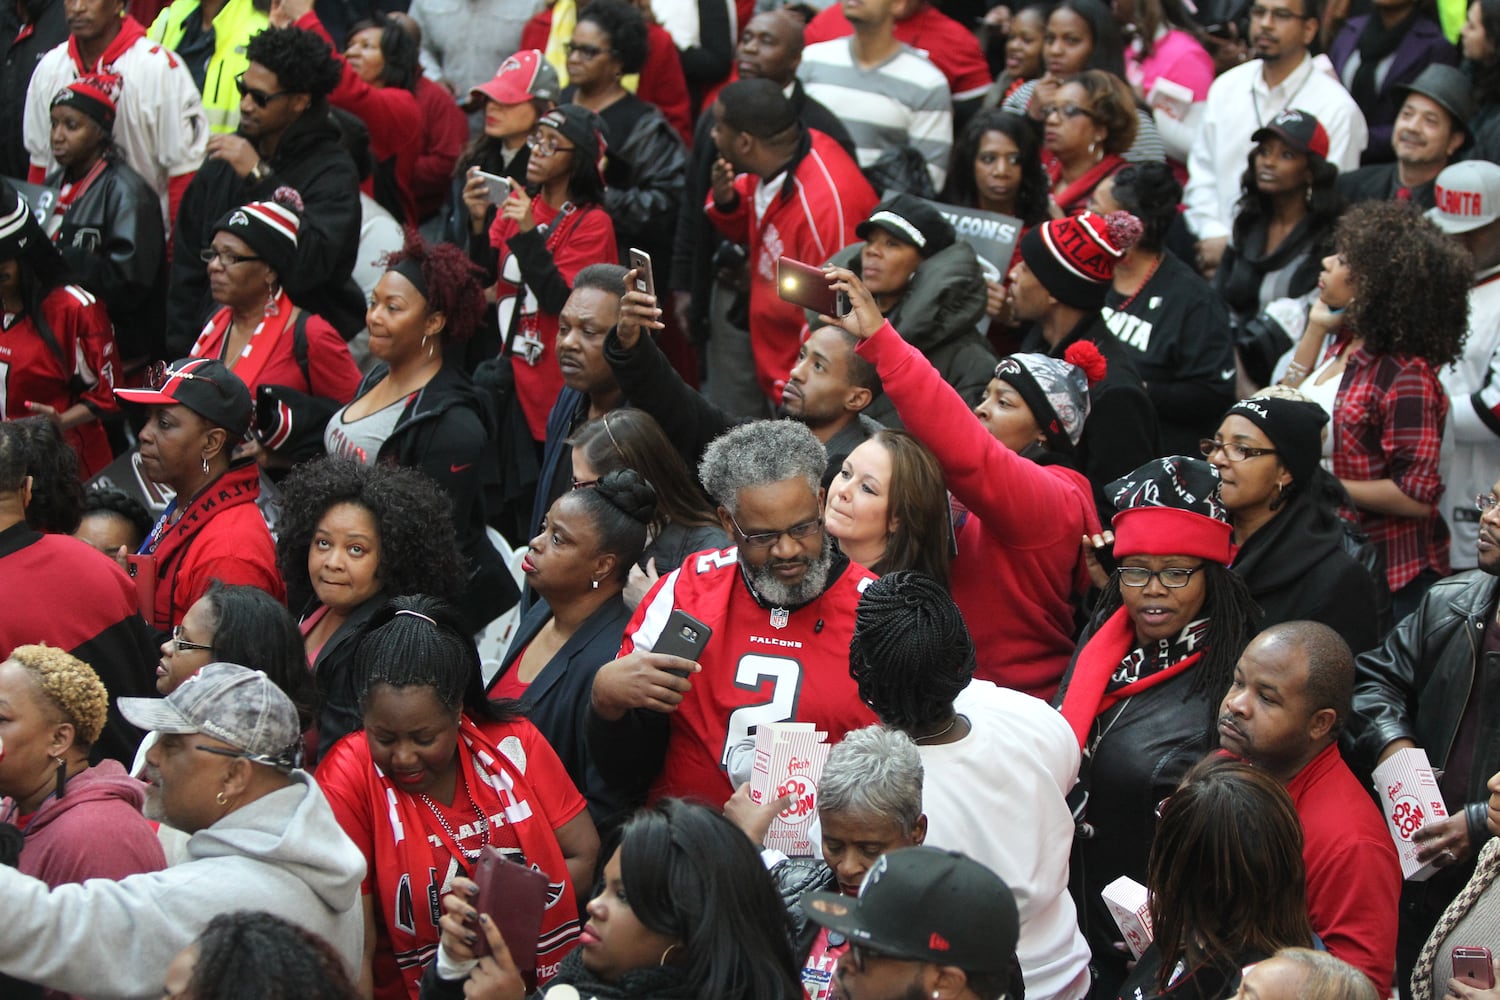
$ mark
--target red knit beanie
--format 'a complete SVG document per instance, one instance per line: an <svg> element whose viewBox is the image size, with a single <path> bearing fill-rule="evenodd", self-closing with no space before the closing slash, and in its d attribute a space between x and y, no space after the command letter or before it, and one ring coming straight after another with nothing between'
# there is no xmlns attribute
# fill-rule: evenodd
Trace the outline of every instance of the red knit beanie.
<svg viewBox="0 0 1500 1000"><path fill-rule="evenodd" d="M1128 212L1117 211L1106 217L1087 211L1076 216L1049 221L1026 232L1020 243L1021 254L1026 265L1053 298L1065 305L1084 310L1096 310L1102 307L1117 264L1139 240L1143 229L1139 220Z"/></svg>

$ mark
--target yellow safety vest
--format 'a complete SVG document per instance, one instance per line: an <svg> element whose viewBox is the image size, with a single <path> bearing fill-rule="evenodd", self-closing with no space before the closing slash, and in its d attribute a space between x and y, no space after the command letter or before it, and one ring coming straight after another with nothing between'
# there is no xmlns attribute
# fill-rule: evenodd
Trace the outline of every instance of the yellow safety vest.
<svg viewBox="0 0 1500 1000"><path fill-rule="evenodd" d="M247 69L246 45L252 36L269 26L267 15L257 10L251 0L229 0L213 20L215 50L207 65L201 101L212 133L233 133L238 126L240 97L234 80ZM149 38L175 51L185 34L187 19L199 16L201 0L176 0L160 12L148 31Z"/></svg>

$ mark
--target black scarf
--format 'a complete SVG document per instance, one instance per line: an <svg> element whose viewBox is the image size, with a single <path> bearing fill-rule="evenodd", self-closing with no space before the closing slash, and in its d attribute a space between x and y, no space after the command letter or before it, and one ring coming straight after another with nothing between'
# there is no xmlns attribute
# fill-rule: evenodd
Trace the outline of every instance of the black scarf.
<svg viewBox="0 0 1500 1000"><path fill-rule="evenodd" d="M1349 91L1361 109L1373 108L1377 100L1376 73L1380 62L1394 53L1417 17L1419 12L1415 5L1408 15L1392 27L1386 28L1377 14L1371 14L1359 37L1357 45L1360 61Z"/></svg>

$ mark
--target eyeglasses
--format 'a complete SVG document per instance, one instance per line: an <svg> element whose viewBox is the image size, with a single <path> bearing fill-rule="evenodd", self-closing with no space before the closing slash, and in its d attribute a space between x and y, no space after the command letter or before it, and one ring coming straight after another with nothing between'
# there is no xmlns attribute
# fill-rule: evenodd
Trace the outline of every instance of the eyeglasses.
<svg viewBox="0 0 1500 1000"><path fill-rule="evenodd" d="M1064 104L1049 104L1042 107L1042 114L1044 119L1049 118L1056 114L1065 119L1083 116L1093 118L1093 110L1074 103L1066 103Z"/></svg>
<svg viewBox="0 0 1500 1000"><path fill-rule="evenodd" d="M526 143L532 151L544 157L550 156L557 152L571 152L576 150L577 146L560 146L557 139L546 137L538 130L534 130L527 136Z"/></svg>
<svg viewBox="0 0 1500 1000"><path fill-rule="evenodd" d="M199 257L206 264L211 264L217 260L226 268L241 263L262 261L263 257L248 255L241 255L225 251L220 251L209 247L200 252Z"/></svg>
<svg viewBox="0 0 1500 1000"><path fill-rule="evenodd" d="M1199 440L1200 453L1206 458L1212 458L1216 452L1223 451L1225 457L1228 461L1236 463L1249 458L1280 454L1276 449L1271 449L1250 447L1232 442L1223 442L1207 438Z"/></svg>
<svg viewBox="0 0 1500 1000"><path fill-rule="evenodd" d="M569 55L576 55L585 60L591 60L607 52L614 53L613 47L608 49L590 45L569 42L564 45Z"/></svg>
<svg viewBox="0 0 1500 1000"><path fill-rule="evenodd" d="M1500 504L1500 498L1493 493L1475 495L1474 500L1475 509L1481 513L1487 513L1498 504Z"/></svg>
<svg viewBox="0 0 1500 1000"><path fill-rule="evenodd" d="M1119 567L1116 571L1121 584L1134 588L1142 588L1148 585L1152 578L1158 579L1165 588L1178 589L1187 586L1193 575L1205 568L1201 565L1193 568L1168 568L1156 571L1143 567Z"/></svg>
<svg viewBox="0 0 1500 1000"><path fill-rule="evenodd" d="M242 97L248 97L260 108L265 109L270 102L276 99L287 96L293 92L285 91L269 93L249 87L245 84L243 73L235 78L235 86Z"/></svg>
<svg viewBox="0 0 1500 1000"><path fill-rule="evenodd" d="M775 545L783 535L799 540L810 536L822 528L821 516L781 530L760 532L748 534L740 527L731 513L730 520L740 539L740 545L749 550L767 549Z"/></svg>
<svg viewBox="0 0 1500 1000"><path fill-rule="evenodd" d="M147 386L154 390L159 390L171 380L175 378L204 381L212 385L217 385L214 379L207 376L198 375L188 371L172 369L166 362L156 362L147 369L145 375Z"/></svg>
<svg viewBox="0 0 1500 1000"><path fill-rule="evenodd" d="M171 634L171 642L176 653L195 650L212 652L213 646L189 641L183 638L184 628L181 624L173 627Z"/></svg>
<svg viewBox="0 0 1500 1000"><path fill-rule="evenodd" d="M1268 18L1280 24L1286 24L1292 21L1309 19L1312 15L1294 12L1285 8L1269 8L1258 4L1250 7L1249 16L1251 21L1262 20Z"/></svg>

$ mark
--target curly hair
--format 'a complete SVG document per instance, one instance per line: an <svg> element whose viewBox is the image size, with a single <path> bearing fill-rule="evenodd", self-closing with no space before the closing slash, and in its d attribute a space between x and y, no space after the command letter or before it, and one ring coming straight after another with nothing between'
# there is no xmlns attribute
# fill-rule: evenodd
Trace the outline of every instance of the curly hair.
<svg viewBox="0 0 1500 1000"><path fill-rule="evenodd" d="M382 86L414 91L421 74L418 40L385 12L375 11L371 18L357 22L346 32L346 39L352 40L359 32L373 28L381 31L379 47L384 64L379 80Z"/></svg>
<svg viewBox="0 0 1500 1000"><path fill-rule="evenodd" d="M483 320L485 311L484 292L479 280L482 272L457 245L446 242L428 243L413 227L406 227L404 244L401 250L386 254L378 262L381 267L390 270L407 261L415 262L420 269L426 290L425 294L427 313L441 312L445 319L444 327L440 335L446 339L463 341L472 336Z"/></svg>
<svg viewBox="0 0 1500 1000"><path fill-rule="evenodd" d="M1063 82L1079 85L1087 94L1090 106L1090 117L1107 130L1101 146L1105 153L1119 155L1130 149L1136 139L1139 123L1135 100L1130 88L1119 76L1101 69L1088 69L1069 78Z"/></svg>
<svg viewBox="0 0 1500 1000"><path fill-rule="evenodd" d="M353 460L329 457L297 466L282 483L281 518L277 543L277 564L287 586L289 607L301 610L315 598L308 574L308 553L319 523L332 506L348 503L366 510L376 522L379 550L376 574L385 595L418 593L456 600L459 586L467 577L464 560L458 549L449 498L430 478L415 469L379 464L369 467Z"/></svg>
<svg viewBox="0 0 1500 1000"><path fill-rule="evenodd" d="M1155 253L1163 249L1168 231L1178 215L1178 206L1182 199L1183 189L1174 176L1170 167L1162 161L1128 165L1114 174L1112 191L1113 197L1120 207L1134 215L1142 222L1143 232L1137 246L1144 251Z"/></svg>
<svg viewBox="0 0 1500 1000"><path fill-rule="evenodd" d="M316 101L325 98L340 82L342 69L326 41L314 33L293 27L280 28L270 27L252 36L246 45L245 54L248 61L259 65L274 74L282 91L290 93L306 93Z"/></svg>
<svg viewBox="0 0 1500 1000"><path fill-rule="evenodd" d="M195 942L198 953L187 992L190 996L233 1000L357 1000L359 993L347 975L343 960L324 939L275 915L258 911L240 911L220 914L211 919Z"/></svg>
<svg viewBox="0 0 1500 1000"><path fill-rule="evenodd" d="M141 503L121 490L111 487L98 487L86 491L83 499L82 517L96 515L117 518L127 523L134 538L133 548L138 548L154 526L154 519Z"/></svg>
<svg viewBox="0 0 1500 1000"><path fill-rule="evenodd" d="M32 477L32 496L26 510L26 522L33 529L44 533L73 534L81 523L84 491L81 480L78 455L63 437L58 425L50 417L36 416L8 422L19 436L21 448L25 455L26 474Z"/></svg>
<svg viewBox="0 0 1500 1000"><path fill-rule="evenodd" d="M974 170L983 138L987 133L996 132L1007 136L1017 147L1022 179L1016 196L1015 214L1028 227L1048 219L1048 182L1040 161L1040 143L1037 133L1022 116L996 108L983 111L972 117L955 142L950 159L947 181L941 200L945 203L978 208L979 198Z"/></svg>
<svg viewBox="0 0 1500 1000"><path fill-rule="evenodd" d="M805 480L813 496L818 496L827 462L826 449L805 425L791 420L761 420L738 426L715 438L704 452L699 465L700 480L711 497L735 516L738 512L740 490L798 478Z"/></svg>
<svg viewBox="0 0 1500 1000"><path fill-rule="evenodd" d="M17 646L6 658L18 664L31 675L39 693L61 719L74 727L74 745L84 749L91 747L97 740L107 720L109 697L105 687L91 666L63 650L42 644Z"/></svg>
<svg viewBox="0 0 1500 1000"><path fill-rule="evenodd" d="M643 15L635 5L624 0L594 0L577 15L577 22L589 21L596 25L601 32L607 36L625 74L640 73L648 54L648 31Z"/></svg>
<svg viewBox="0 0 1500 1000"><path fill-rule="evenodd" d="M1459 358L1468 331L1468 293L1473 271L1469 253L1443 233L1409 202L1373 201L1354 205L1339 221L1334 229L1335 247L1349 269L1356 296L1347 308L1345 323L1365 339L1365 347L1373 353L1407 354L1423 358L1436 370Z"/></svg>

